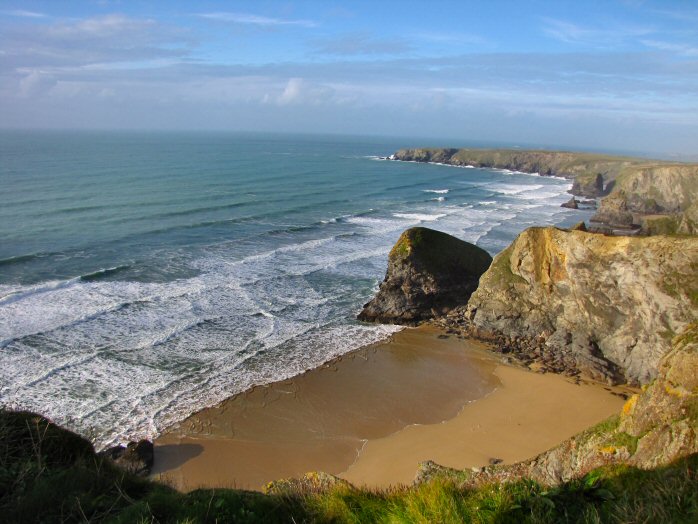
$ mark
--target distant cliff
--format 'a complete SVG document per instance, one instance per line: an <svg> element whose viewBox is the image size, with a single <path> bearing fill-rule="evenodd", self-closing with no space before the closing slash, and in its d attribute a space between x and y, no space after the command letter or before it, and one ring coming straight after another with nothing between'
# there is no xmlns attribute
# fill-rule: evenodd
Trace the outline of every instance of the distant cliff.
<svg viewBox="0 0 698 524"><path fill-rule="evenodd" d="M415 324L421 321L444 315L454 307L465 303L477 286L480 277L490 265L492 258L487 252L476 246L441 232L421 227L414 227L405 231L390 252L386 276L376 296L366 305L358 316L359 320L406 324Z"/></svg>
<svg viewBox="0 0 698 524"><path fill-rule="evenodd" d="M692 204L698 200L698 165L587 153L530 150L427 148L398 150L391 158L404 161L431 162L451 165L506 169L539 174L545 176L557 176L573 179L573 185L570 191L573 195L588 198L607 197L602 200L598 212L592 219L603 227L634 229L644 234L672 233L685 234L698 234L698 204Z"/></svg>
<svg viewBox="0 0 698 524"><path fill-rule="evenodd" d="M627 167L620 171L614 182L611 195L602 200L598 212L592 219L615 226L626 226L634 223L642 226L643 232L648 234L671 233L694 234L698 232L698 164L658 164Z"/></svg>
<svg viewBox="0 0 698 524"><path fill-rule="evenodd" d="M530 173L538 173L544 176L558 176L575 180L571 193L578 196L593 197L601 196L604 191L604 184L615 179L624 167L641 163L644 160L589 153L533 150L477 149L420 148L399 150L392 156L395 160L439 163L460 166L506 169Z"/></svg>
<svg viewBox="0 0 698 524"><path fill-rule="evenodd" d="M459 310L460 318L475 336L492 340L501 348L527 360L536 360L551 371L580 372L598 379L616 382L647 383L655 377L659 360L669 351L671 338L698 317L698 237L621 237L535 226L522 232L510 246L495 257L492 265L482 277L465 310Z"/></svg>

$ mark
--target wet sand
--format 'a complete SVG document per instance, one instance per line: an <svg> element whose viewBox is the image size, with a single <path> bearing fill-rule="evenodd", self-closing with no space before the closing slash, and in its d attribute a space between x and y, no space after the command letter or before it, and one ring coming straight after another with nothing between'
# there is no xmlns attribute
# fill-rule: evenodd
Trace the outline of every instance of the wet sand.
<svg viewBox="0 0 698 524"><path fill-rule="evenodd" d="M619 410L624 401L598 385L575 385L563 377L538 374L503 365L479 343L445 336L430 326L398 332L388 341L367 347L289 380L255 388L190 417L156 439L156 461L154 475L185 491L203 487L231 487L258 489L272 480L320 470L339 475L357 484L380 487L413 481L418 461L431 459L448 466L459 468L485 465L492 456L511 462L531 457Z"/></svg>

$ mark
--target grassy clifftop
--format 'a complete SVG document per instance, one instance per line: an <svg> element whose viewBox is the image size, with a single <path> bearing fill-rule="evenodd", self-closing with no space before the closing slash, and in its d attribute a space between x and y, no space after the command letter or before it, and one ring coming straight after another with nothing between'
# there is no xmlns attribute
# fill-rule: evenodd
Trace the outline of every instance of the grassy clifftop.
<svg viewBox="0 0 698 524"><path fill-rule="evenodd" d="M309 474L302 482L280 483L267 494L230 489L197 490L185 495L161 484L119 471L92 452L88 443L35 414L0 412L0 516L3 522L50 523L82 522L107 523L204 523L227 522L254 523L294 522L298 523L527 522L549 523L590 521L597 522L694 522L698 515L698 455L693 455L657 469L646 471L627 466L606 466L591 471L582 477L551 487L531 479L519 478L504 483L486 482L476 486L465 485L460 478L438 477L415 486L376 491L357 488L323 474Z"/></svg>

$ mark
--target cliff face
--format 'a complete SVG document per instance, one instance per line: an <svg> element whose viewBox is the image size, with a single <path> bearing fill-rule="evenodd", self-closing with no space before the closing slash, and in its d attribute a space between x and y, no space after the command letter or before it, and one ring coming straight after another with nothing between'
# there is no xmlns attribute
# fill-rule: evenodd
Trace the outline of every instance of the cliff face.
<svg viewBox="0 0 698 524"><path fill-rule="evenodd" d="M480 338L492 340L506 352L512 352L525 360L537 360L551 371L582 372L595 378L612 382L646 383L655 377L659 359L669 351L671 337L698 316L698 238L640 237L612 237L580 231L568 231L549 227L527 229L504 251L496 256L490 268L482 277L478 288L472 295L466 309L450 316L468 326L470 333Z"/></svg>
<svg viewBox="0 0 698 524"><path fill-rule="evenodd" d="M358 316L360 320L402 324L414 324L446 313L455 306L465 304L477 285L479 277L486 271L492 260L487 252L478 247L446 234L426 228L416 227L404 232L390 253L386 276L376 296L367 304Z"/></svg>
<svg viewBox="0 0 698 524"><path fill-rule="evenodd" d="M466 474L465 483L474 486L485 483L531 478L545 485L555 485L584 475L597 467L614 464L625 464L645 469L660 467L698 452L698 324L693 323L680 335L674 338L671 351L660 361L657 379L642 392L632 397L627 401L620 414L574 437L530 460L511 465L491 466L472 474ZM417 482L437 476L464 477L462 473L429 462L421 465Z"/></svg>
<svg viewBox="0 0 698 524"><path fill-rule="evenodd" d="M659 232L695 234L695 203L698 199L698 165L692 164L634 166L623 170L615 180L612 195L602 200L598 212L591 220L615 225L624 224L627 220L628 215L634 215L634 223L642 225L642 232L653 235L659 227ZM643 215L650 215L646 220Z"/></svg>

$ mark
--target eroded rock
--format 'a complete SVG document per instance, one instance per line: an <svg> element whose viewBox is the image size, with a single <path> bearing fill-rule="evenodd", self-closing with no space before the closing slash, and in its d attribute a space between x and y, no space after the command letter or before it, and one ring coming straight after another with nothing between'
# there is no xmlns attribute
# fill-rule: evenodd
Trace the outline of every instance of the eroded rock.
<svg viewBox="0 0 698 524"><path fill-rule="evenodd" d="M492 260L491 256L481 248L441 232L421 227L415 227L404 232L390 252L386 276L376 296L365 305L358 318L367 321L413 325L425 320L444 315L456 306L466 304L472 293L477 287L479 278L488 268Z"/></svg>
<svg viewBox="0 0 698 524"><path fill-rule="evenodd" d="M656 374L659 360L669 351L671 337L698 316L698 237L611 237L577 230L571 231L548 227L527 229L506 249L495 258L490 268L482 277L467 306L451 313L446 319L468 334L493 343L503 352L515 356L526 366L532 361L543 362L547 371L585 374L598 380L614 382L648 383Z"/></svg>

